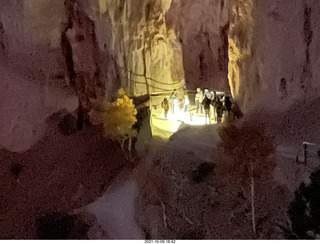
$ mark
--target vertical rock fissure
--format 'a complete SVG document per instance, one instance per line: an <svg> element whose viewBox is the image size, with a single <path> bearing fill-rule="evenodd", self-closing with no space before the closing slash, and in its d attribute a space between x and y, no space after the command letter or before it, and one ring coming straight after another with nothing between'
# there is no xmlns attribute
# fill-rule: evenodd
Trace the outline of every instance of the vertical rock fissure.
<svg viewBox="0 0 320 244"><path fill-rule="evenodd" d="M67 21L61 35L61 46L63 54L65 58L70 83L78 96L79 102L77 125L78 130L82 130L84 122L89 123L89 117L87 115L91 108L90 98L95 99L99 90L103 89L103 85L101 81L100 68L99 59L100 61L100 52L97 41L95 31L95 25L94 21L90 19L84 9L86 2L80 2L76 0L66 0L64 3L67 17Z"/></svg>
<svg viewBox="0 0 320 244"><path fill-rule="evenodd" d="M145 31L144 30L143 45L143 58L144 72L144 76L146 84L146 90L147 94L150 94L148 82L147 73L146 56L146 42L147 34L149 34L148 21L150 17L149 18L150 10L150 6L148 3L145 8L145 23L147 28L147 32ZM150 49L151 51L151 47L149 45Z"/></svg>
<svg viewBox="0 0 320 244"><path fill-rule="evenodd" d="M74 0L67 0L64 2L65 8L65 10L67 18L67 22L65 25L61 34L61 38L60 43L63 55L64 56L67 68L67 73L69 81L69 83L73 86L75 86L75 79L76 73L75 73L73 60L72 49L71 45L66 33L70 29L72 29L72 22L73 8Z"/></svg>
<svg viewBox="0 0 320 244"><path fill-rule="evenodd" d="M2 22L0 22L0 49L3 53L5 50L5 46L4 39L5 33Z"/></svg>
<svg viewBox="0 0 320 244"><path fill-rule="evenodd" d="M229 63L228 48L229 44L228 42L228 38L229 24L230 26L229 22L221 28L221 32L223 42L222 51L222 59L220 61L221 68L225 73L225 80L227 84L225 85L227 86L229 91L230 91L230 86L228 80L228 61ZM223 1L222 2L223 4Z"/></svg>
<svg viewBox="0 0 320 244"><path fill-rule="evenodd" d="M311 25L311 8L305 1L304 6L304 23L303 27L304 29L303 31L305 47L305 60L300 80L301 86L301 87L304 91L304 102L306 102L307 92L308 86L312 77L312 74L310 64L310 52L309 48L312 41L313 33Z"/></svg>

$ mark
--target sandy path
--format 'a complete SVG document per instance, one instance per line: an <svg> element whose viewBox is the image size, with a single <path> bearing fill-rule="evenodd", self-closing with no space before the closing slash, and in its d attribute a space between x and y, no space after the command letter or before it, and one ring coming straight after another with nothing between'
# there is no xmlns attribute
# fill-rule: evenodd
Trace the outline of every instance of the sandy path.
<svg viewBox="0 0 320 244"><path fill-rule="evenodd" d="M139 187L136 181L128 177L120 176L109 188L104 194L104 195L91 204L87 205L84 209L95 216L99 225L102 227L107 236L101 238L114 239L144 239L142 232L135 219L135 201L138 195L139 191Z"/></svg>

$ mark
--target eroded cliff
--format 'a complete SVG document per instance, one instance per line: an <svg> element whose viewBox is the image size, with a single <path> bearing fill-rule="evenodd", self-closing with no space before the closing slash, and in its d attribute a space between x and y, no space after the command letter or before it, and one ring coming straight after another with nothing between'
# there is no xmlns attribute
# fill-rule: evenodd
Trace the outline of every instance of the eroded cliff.
<svg viewBox="0 0 320 244"><path fill-rule="evenodd" d="M319 87L319 47L316 42L320 37L318 16L319 17L319 1L307 1L303 0L295 1L250 1L234 0L230 2L230 12L229 16L230 20L229 41L229 73L228 73L230 88L233 95L240 102L244 108L251 108L262 102L267 103L276 104L277 109L287 106L278 106L279 104L284 105L292 104L293 101L301 99L310 99L317 94Z"/></svg>
<svg viewBox="0 0 320 244"><path fill-rule="evenodd" d="M62 108L72 111L78 106L78 114L86 121L86 114L97 97L105 96L111 99L119 87L124 87L129 95L141 95L158 91L169 91L175 88L194 89L198 87L229 91L244 110L263 104L291 104L295 100L302 99L306 100L318 92L319 68L320 61L318 41L320 37L318 20L320 3L314 0L302 0L291 2L278 1L232 0L203 1L175 0L122 1L100 0L93 1L65 0L52 1L20 0L2 1L0 28L2 63L23 78L22 83L28 81L40 88L42 96L41 105L47 112L45 116ZM22 125L27 121L17 120L17 116L9 116L9 122L2 123L14 125L5 129L7 138L14 129L21 132L14 132L22 135L25 128L13 129L16 122ZM3 74L3 89L7 89L4 81L10 79L8 74ZM31 100L25 96L26 100L22 104ZM14 105L10 101L7 108ZM61 95L57 96L57 87ZM69 107L71 98L73 105Z"/></svg>
<svg viewBox="0 0 320 244"><path fill-rule="evenodd" d="M229 10L229 1L222 0L212 1L173 0L170 9L167 14L167 22L169 27L175 29L178 39L182 46L183 54L183 63L185 71L186 84L189 89L195 89L198 87L204 88L206 87L211 89L227 91L229 90L227 78L228 48L228 42L227 38L229 25L228 8Z"/></svg>

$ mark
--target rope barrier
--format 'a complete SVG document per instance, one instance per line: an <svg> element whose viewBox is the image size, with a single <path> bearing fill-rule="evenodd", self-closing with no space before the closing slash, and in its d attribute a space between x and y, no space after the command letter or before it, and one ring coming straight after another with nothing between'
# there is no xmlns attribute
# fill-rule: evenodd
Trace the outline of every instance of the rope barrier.
<svg viewBox="0 0 320 244"><path fill-rule="evenodd" d="M147 84L148 86L152 88L161 90L166 91L172 91L172 89L169 89L157 87L153 85L149 84ZM134 81L136 85L137 84L146 85L146 83L137 81L132 79L128 79L131 81ZM181 89L185 86L183 85L182 85L179 87L175 89ZM171 86L171 84L167 84L165 85Z"/></svg>
<svg viewBox="0 0 320 244"><path fill-rule="evenodd" d="M169 84L164 82L162 82L150 77L148 77L142 74L135 73L132 71L128 70L124 67L121 67L119 64L115 63L116 66L121 69L127 72L131 75L134 75L139 77L143 77L147 80L150 80L158 84L170 86L172 86L176 85L180 83L185 79L183 78L182 78L178 81L174 83ZM160 89L168 91L171 89L165 89L153 86L153 85L148 84L137 81L133 79L128 79L131 81L133 81L138 84L143 84L148 85L156 89ZM179 89L180 89L184 86L183 85L178 88ZM120 75L122 75L121 73Z"/></svg>

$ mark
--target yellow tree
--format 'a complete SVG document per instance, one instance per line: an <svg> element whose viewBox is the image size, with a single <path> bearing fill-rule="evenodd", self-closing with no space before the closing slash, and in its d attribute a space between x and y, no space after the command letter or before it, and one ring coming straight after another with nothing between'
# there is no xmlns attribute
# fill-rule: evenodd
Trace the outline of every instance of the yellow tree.
<svg viewBox="0 0 320 244"><path fill-rule="evenodd" d="M136 117L137 111L133 102L125 93L123 88L118 89L118 97L115 102L110 102L106 100L99 100L89 114L91 118L93 124L102 124L103 128L103 132L105 136L113 140L117 141L121 144L121 148L125 151L124 144L127 139L129 140L128 145L129 157L131 157L131 147L132 137L136 136L137 132L132 128L133 124L137 121Z"/></svg>

